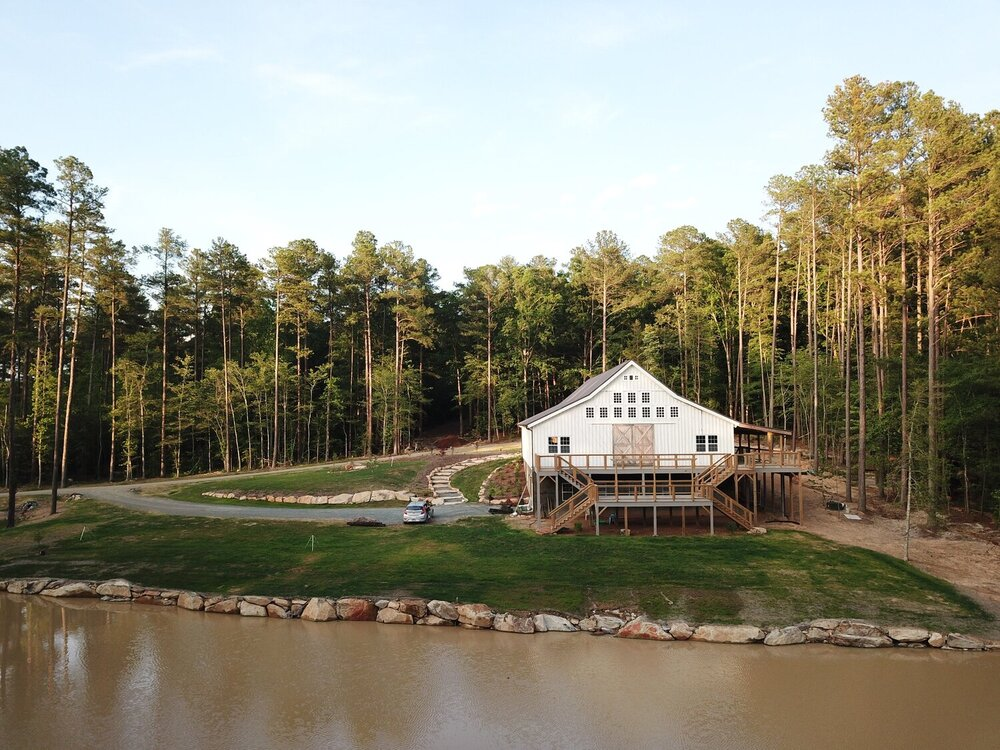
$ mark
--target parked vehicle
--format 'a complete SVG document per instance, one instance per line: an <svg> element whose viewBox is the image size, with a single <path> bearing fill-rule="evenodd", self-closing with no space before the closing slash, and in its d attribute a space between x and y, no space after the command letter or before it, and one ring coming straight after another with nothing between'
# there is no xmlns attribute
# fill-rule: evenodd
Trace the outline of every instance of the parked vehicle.
<svg viewBox="0 0 1000 750"><path fill-rule="evenodd" d="M434 510L432 504L426 500L413 500L404 508L403 515L403 523L427 523L433 516Z"/></svg>

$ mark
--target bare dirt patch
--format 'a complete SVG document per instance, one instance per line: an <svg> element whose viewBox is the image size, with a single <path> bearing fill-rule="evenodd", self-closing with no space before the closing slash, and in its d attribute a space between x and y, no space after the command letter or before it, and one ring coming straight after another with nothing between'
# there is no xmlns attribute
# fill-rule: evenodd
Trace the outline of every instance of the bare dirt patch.
<svg viewBox="0 0 1000 750"><path fill-rule="evenodd" d="M926 531L926 514L914 513L911 517L909 560L915 566L954 585L998 618L989 636L1000 637L1000 538L990 525L977 522L960 522L937 534ZM805 477L803 486L804 522L800 528L839 543L858 546L902 558L905 544L905 521L894 506L887 506L884 512L868 512L861 521L851 521L845 518L843 512L826 510L825 500L844 500L843 481L840 477Z"/></svg>

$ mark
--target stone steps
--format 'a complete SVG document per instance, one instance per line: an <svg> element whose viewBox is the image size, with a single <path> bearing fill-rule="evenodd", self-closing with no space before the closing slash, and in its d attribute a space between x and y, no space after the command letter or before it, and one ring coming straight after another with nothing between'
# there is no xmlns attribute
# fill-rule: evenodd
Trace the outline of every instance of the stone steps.
<svg viewBox="0 0 1000 750"><path fill-rule="evenodd" d="M458 472L469 467L506 457L503 454L493 454L466 459L457 463L435 469L428 476L428 484L437 504L452 504L466 502L465 497L455 488L451 484L451 479Z"/></svg>

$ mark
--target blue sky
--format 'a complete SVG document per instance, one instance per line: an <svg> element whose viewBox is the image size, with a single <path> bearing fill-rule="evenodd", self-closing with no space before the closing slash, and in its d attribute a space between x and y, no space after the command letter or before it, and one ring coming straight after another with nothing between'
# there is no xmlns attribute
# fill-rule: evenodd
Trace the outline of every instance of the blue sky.
<svg viewBox="0 0 1000 750"><path fill-rule="evenodd" d="M638 254L653 254L661 233L687 223L713 235L735 216L760 223L765 212L763 189L770 177L821 160L828 145L821 109L835 85L850 75L913 81L979 113L1000 107L1000 2L842 2L815 9L809 3L500 3L12 2L0 0L4 42L0 47L4 86L0 146L24 145L44 165L71 153L91 166L97 182L110 188L106 216L127 245L152 243L160 226L171 227L195 247L224 235L256 260L272 246L307 236L342 257L358 229L371 229L380 241L403 240L439 269L445 288L462 276L462 269L511 255L523 261L539 253L562 260L600 229L612 229Z"/></svg>

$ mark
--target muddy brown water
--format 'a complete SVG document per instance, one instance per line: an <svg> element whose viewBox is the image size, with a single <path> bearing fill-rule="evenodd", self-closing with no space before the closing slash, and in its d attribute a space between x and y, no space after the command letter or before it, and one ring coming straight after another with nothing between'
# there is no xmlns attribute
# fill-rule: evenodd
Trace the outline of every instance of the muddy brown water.
<svg viewBox="0 0 1000 750"><path fill-rule="evenodd" d="M138 605L59 601L0 594L0 748L511 748L998 748L1000 739L1000 655L894 649L874 652L819 646L777 648L627 641L580 634L515 635L465 630L349 623L285 622L198 613Z"/></svg>

